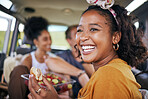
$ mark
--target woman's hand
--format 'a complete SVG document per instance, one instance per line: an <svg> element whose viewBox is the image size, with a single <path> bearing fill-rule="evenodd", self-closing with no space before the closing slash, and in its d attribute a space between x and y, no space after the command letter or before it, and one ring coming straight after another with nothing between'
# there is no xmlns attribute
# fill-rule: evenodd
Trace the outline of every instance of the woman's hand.
<svg viewBox="0 0 148 99"><path fill-rule="evenodd" d="M35 79L33 75L32 74L29 78L29 88L30 92L31 92L28 96L29 99L59 99L58 95L56 91L52 85L46 80L47 79L43 77L43 81L47 88L45 89L40 87Z"/></svg>

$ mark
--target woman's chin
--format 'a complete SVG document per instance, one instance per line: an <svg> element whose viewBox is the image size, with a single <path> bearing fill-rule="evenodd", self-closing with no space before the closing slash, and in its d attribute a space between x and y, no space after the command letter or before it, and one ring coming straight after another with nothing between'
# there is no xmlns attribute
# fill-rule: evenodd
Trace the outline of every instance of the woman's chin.
<svg viewBox="0 0 148 99"><path fill-rule="evenodd" d="M84 57L83 61L87 63L92 63L93 61L89 59L85 59Z"/></svg>
<svg viewBox="0 0 148 99"><path fill-rule="evenodd" d="M51 51L51 50L50 48L45 51L49 52Z"/></svg>

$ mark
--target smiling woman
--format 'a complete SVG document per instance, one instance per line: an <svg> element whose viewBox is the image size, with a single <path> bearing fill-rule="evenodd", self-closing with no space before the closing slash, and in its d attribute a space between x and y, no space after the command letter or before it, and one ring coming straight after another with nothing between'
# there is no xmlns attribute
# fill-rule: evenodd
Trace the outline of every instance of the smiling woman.
<svg viewBox="0 0 148 99"><path fill-rule="evenodd" d="M120 52L121 48L128 45L128 44L124 45L125 36L127 32L126 33L127 30L122 27L122 30L120 30L120 22L118 25L112 14L109 10L104 10L97 6L90 6L82 15L79 25L77 35L77 45L80 51L82 58L85 62L92 62L96 71L94 75L93 75L88 83L80 92L79 97L86 97L90 99L96 99L104 97L109 98L141 98L141 95L138 89L140 87L138 83L137 84L133 74L132 73L128 64L132 64L133 66L133 63L126 60L124 58L121 53L130 53L130 51L126 51L119 53L118 54L118 50ZM146 52L146 48L139 43L140 44L138 45L143 47L141 53L145 56L147 56ZM121 6L115 5L111 8L115 8L119 10L117 11L124 11L125 10L120 7ZM121 21L125 19L123 17L123 19L119 16L116 17L121 19ZM118 90L119 94L117 95L116 96L117 88ZM87 46L93 46L93 49L89 47ZM89 92L85 91L87 90L92 90ZM128 91L129 90L132 92L128 93ZM129 41L129 43L130 43L134 41ZM132 62L133 60L134 56L131 60ZM117 48L114 47L116 44ZM131 48L131 49L136 50L138 49L135 49ZM118 88L122 89L120 91ZM127 23L130 24L132 27L131 23ZM92 88L93 86L93 89L89 89ZM120 43L123 42L122 44Z"/></svg>
<svg viewBox="0 0 148 99"><path fill-rule="evenodd" d="M139 35L141 32L137 31L132 22L131 17L127 15L127 11L122 7L118 5L109 6L109 8L104 8L108 5L112 4L113 0L106 1L90 0L86 0L96 4L96 5L89 6L82 14L77 30L76 39L78 51L80 52L79 55L83 60L83 61L88 63L92 63L95 69L95 73L91 77L87 84L79 91L78 99L117 99L142 99L142 96L139 90L140 86L136 81L131 69L133 66L137 67L139 63L143 62L148 56L147 50L142 41ZM34 77L30 77L29 82L29 88L31 92L31 96L30 94L28 98L32 99L32 97L41 98L45 97L58 99L59 98L53 89L51 85L44 80L49 89L47 90L42 89L40 95L33 92L38 86L33 86L34 84L37 85L34 80ZM78 77L79 81L85 82L85 75L78 76L72 73L79 73L75 69L69 66L67 67L61 65L59 68L62 68L61 72L64 71L72 75ZM56 59L49 58L51 64L53 60L56 65ZM48 67L52 70L52 66ZM45 62L48 63L48 61ZM106 2L104 3L101 2Z"/></svg>
<svg viewBox="0 0 148 99"><path fill-rule="evenodd" d="M111 2L114 0L52 0L0 0L0 50L1 54L6 54L7 58L11 58L16 59L15 55L19 55L17 48L23 48L27 49L20 54L26 54L26 50L28 52L37 47L31 46L29 44L25 45L21 40L21 38L23 42L24 33L19 28L20 24L25 25L27 19L33 16L41 16L47 19L51 24L48 31L41 31L43 32L35 42L39 45L38 49L48 49L50 45L44 44L42 39L46 34L50 33L52 39L51 52L55 52L61 50L69 49L64 33L68 26L76 24L80 23L78 28L77 39L77 47L80 52L80 57L84 60L81 62L87 65L86 61L87 62L92 62L96 71L89 82L94 81L93 89L90 91L89 87L85 87L90 93L89 93L83 88L79 96L80 97L92 98L97 94L96 88L100 87L97 81L102 82L107 82L100 85L105 88L98 88L102 91L102 89L108 88L107 90L111 92L120 93L122 91L113 90L116 89L121 89L125 90L123 93L127 91L132 93L133 89L131 88L125 89L124 85L129 85L123 81L129 79L131 79L135 83L130 86L136 86L139 87L135 89L139 96L139 91L136 90L140 87L135 80L130 70L131 66L136 66L144 60L146 56L145 54L147 50L143 45L143 42L141 42L141 36L136 36L139 34L135 28L131 23L136 21L137 19L131 20L131 16L127 16L127 11L130 11L127 7L129 5L134 8L130 15L139 17L139 23L143 23L144 27L143 29L144 35L143 39L148 48L147 40L148 26L148 13L144 13L148 10L148 0L141 0L137 4L142 5L136 8L136 5L131 5L140 0L115 0L115 2ZM70 72L71 76L77 77L80 71L66 66L61 59L61 62L57 62L58 59L51 59L50 58L51 64L53 60L55 60L54 65L58 64L57 68L61 68L64 72ZM121 69L119 65L114 67L119 67L121 71L126 68L128 72L124 72L124 73L116 71L118 69L112 68L106 68L108 64L115 64L111 62L122 63ZM82 14L83 11L87 8L89 4L87 2L97 5L97 7L91 7ZM115 6L109 7L114 3L119 4L122 6L127 8L126 12L124 8ZM79 77L80 82L87 83L84 79L84 74ZM116 82L112 85L112 80L103 81L107 79L98 79L101 78L105 78L109 79L108 76ZM13 67L12 61L11 59L5 62L10 63L8 67ZM118 86L114 86L117 81L119 85L120 84L124 84L119 88ZM103 90L104 91L103 95L108 96L109 92ZM126 79L114 79L120 76ZM20 87L16 87L12 92L14 92ZM54 30L49 30L53 27L57 28ZM108 9L100 9L105 7L106 7L106 5ZM20 60L14 62L16 63L20 63ZM102 74L107 75L107 77L100 75ZM19 77L16 81L22 80ZM41 99L43 94L39 94ZM62 26L65 29L60 30ZM31 60L32 59L28 60L28 65ZM41 92L47 92L47 91L41 90ZM24 96L22 94L18 93L20 96ZM127 96L132 95L129 92ZM93 90L94 94L90 95ZM115 75L115 73L119 74L119 76ZM6 80L6 75L4 75L5 80ZM4 73L9 74L7 71ZM97 74L99 70L100 74ZM49 95L51 95L49 89ZM54 94L55 97L58 94ZM1 19L4 20L6 21L1 21ZM119 61L114 61L117 59ZM64 65L66 67L61 67ZM27 67L23 69L26 70ZM98 6L99 5L101 6L101 8ZM105 69L104 71L101 68ZM91 85L92 83L87 84ZM67 70L63 70L65 68ZM127 77L129 72L129 76ZM7 78L9 78L8 74ZM20 90L17 92L21 92ZM91 17L90 12L92 15Z"/></svg>

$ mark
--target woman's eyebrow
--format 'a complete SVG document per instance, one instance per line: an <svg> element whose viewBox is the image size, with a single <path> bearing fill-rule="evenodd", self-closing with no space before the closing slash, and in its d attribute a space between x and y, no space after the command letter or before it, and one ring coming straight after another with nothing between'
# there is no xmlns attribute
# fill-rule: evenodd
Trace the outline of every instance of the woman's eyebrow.
<svg viewBox="0 0 148 99"><path fill-rule="evenodd" d="M102 28L103 27L98 24L94 23L93 23L89 25L94 25L98 26Z"/></svg>
<svg viewBox="0 0 148 99"><path fill-rule="evenodd" d="M78 25L77 28L82 26L83 25Z"/></svg>

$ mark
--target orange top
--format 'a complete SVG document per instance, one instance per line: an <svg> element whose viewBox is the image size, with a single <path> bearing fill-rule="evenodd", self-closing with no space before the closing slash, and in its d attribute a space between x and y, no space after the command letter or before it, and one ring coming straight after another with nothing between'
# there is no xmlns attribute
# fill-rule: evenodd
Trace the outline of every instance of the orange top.
<svg viewBox="0 0 148 99"><path fill-rule="evenodd" d="M131 67L124 61L118 58L116 59L114 59L106 65L104 66L99 68L92 76L89 81L85 86L85 87L80 90L78 95L78 99L142 99L142 96L140 92L139 91L140 85L137 83L133 74L131 71Z"/></svg>

